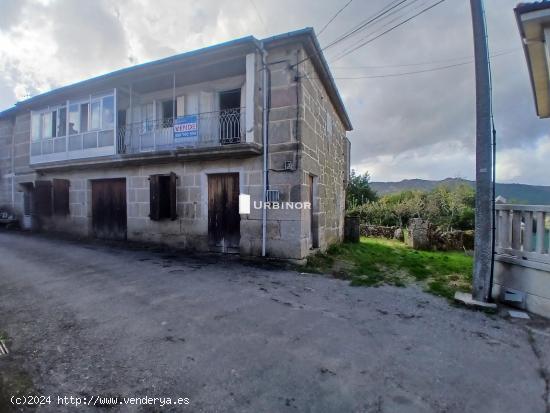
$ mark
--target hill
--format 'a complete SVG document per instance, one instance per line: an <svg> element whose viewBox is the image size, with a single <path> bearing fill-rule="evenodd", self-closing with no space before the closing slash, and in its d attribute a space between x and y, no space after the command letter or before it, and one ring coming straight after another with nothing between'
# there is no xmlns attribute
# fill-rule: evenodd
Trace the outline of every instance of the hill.
<svg viewBox="0 0 550 413"><path fill-rule="evenodd" d="M550 186L538 186L523 184L517 184L497 183L496 190L496 196L500 195L507 199L509 203L539 205L550 205ZM459 178L448 178L440 181L432 180L414 179L404 180L397 182L371 182L370 185L379 195L382 195L399 192L406 190L421 190L428 191L440 185L454 186L462 184L467 184L473 186L475 182Z"/></svg>

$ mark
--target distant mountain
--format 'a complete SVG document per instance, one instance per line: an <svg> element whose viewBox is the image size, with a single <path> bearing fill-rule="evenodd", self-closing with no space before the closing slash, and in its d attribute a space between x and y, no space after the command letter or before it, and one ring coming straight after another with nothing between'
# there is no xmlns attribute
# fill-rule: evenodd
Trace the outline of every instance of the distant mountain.
<svg viewBox="0 0 550 413"><path fill-rule="evenodd" d="M507 199L508 203L539 205L550 205L550 186L538 186L522 184L513 184L497 183L496 190L496 196L500 195ZM383 195L408 190L421 190L428 191L440 185L454 186L462 184L467 184L473 187L475 182L459 178L449 178L439 181L416 179L403 180L398 182L371 182L371 186L379 195Z"/></svg>

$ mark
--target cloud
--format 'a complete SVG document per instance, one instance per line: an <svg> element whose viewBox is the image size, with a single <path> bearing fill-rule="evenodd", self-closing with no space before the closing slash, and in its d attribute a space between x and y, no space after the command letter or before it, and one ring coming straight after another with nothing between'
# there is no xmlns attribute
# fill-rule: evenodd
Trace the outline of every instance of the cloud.
<svg viewBox="0 0 550 413"><path fill-rule="evenodd" d="M373 25L356 37L327 50L326 54L355 128L349 136L353 146L352 165L359 170L369 170L376 181L417 177L436 179L459 175L468 178L474 177L475 107L474 66L469 64L438 71L395 77L350 80L342 78L378 75L385 76L468 61L473 55L470 11L468 1L446 1L423 15L342 59L334 60L361 38L367 39L390 27L390 23ZM323 2L323 8L316 0L280 0L273 2L262 0L205 0L193 3L175 0L74 1L70 0L0 0L0 108L8 107L18 99L113 70L251 34L259 38L308 26L320 29L345 2L339 1ZM542 183L532 164L539 165L539 152L544 150L550 122L536 117L525 60L513 12L517 0L486 0L490 47L493 53L503 51L508 53L493 58L494 107L500 159L508 159L499 168L502 179ZM325 45L356 24L374 14L389 3L382 0L354 1L328 28L320 37L321 44ZM422 1L410 6L409 15L419 10ZM395 13L390 19L398 19L401 13Z"/></svg>

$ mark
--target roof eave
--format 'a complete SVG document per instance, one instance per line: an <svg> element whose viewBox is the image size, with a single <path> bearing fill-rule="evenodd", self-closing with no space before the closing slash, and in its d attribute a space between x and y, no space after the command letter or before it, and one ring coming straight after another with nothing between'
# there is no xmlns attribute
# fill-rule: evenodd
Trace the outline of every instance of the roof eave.
<svg viewBox="0 0 550 413"><path fill-rule="evenodd" d="M536 5L526 4L519 4L514 10L516 21L521 38L522 46L527 64L530 82L537 116L541 118L546 118L550 117L550 110L543 111L540 106L539 98L535 81L533 68L531 51L529 50L529 46L524 40L526 37L524 23L521 16L527 13L543 10L550 10L550 2L546 4L541 3ZM549 73L548 66L546 63L546 73Z"/></svg>

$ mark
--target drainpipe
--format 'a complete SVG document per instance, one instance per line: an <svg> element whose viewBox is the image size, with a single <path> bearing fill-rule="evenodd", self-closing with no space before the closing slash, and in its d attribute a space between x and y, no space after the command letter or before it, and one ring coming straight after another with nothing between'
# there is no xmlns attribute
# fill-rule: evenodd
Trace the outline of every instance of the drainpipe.
<svg viewBox="0 0 550 413"><path fill-rule="evenodd" d="M261 42L260 47L262 55L263 75L263 87L262 85L263 93L263 97L262 112L263 116L262 121L263 149L263 175L262 224L262 257L266 257L266 235L267 215L267 211L265 207L266 196L268 187L268 115L269 107L268 96L269 92L268 87L268 80L267 51L265 50L263 42Z"/></svg>

